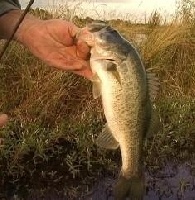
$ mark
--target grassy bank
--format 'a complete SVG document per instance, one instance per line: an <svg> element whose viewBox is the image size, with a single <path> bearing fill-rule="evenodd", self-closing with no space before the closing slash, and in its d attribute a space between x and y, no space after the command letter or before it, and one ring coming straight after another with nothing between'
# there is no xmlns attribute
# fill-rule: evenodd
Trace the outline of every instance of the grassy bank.
<svg viewBox="0 0 195 200"><path fill-rule="evenodd" d="M72 198L83 188L87 191L96 180L103 175L116 175L120 161L120 151L107 151L100 149L94 144L94 140L99 133L105 121L100 100L93 100L91 93L91 85L89 81L72 74L49 68L35 58L23 47L16 43L12 43L0 65L0 110L10 115L10 121L6 127L0 130L0 136L5 138L5 146L0 149L0 197L10 196L18 194L25 199L28 192L34 189L44 193L49 188L53 188ZM148 24L135 24L118 20L108 22L116 28L128 39L133 41L139 50L146 68L153 68L160 80L160 91L156 103L156 107L159 112L163 126L162 130L151 139L146 142L145 151L145 166L155 169L173 160L180 162L186 160L192 161L195 157L194 147L195 137L195 99L195 19L194 15L185 18L186 14L181 14L170 24L157 24L150 20ZM135 37L137 33L146 35L146 39L138 43ZM74 22L79 26L84 26L86 21L74 17ZM46 18L53 16L49 14Z"/></svg>

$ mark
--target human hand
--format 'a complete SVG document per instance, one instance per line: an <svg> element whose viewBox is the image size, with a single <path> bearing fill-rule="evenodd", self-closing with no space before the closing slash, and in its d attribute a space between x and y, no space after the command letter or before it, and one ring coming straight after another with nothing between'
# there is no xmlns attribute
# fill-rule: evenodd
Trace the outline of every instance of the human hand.
<svg viewBox="0 0 195 200"><path fill-rule="evenodd" d="M59 69L72 71L77 74L84 76L89 79L91 78L92 74L89 63L89 54L90 50L86 43L80 40L75 41L76 35L80 29L73 24L73 23L58 19L50 20L41 20L34 18L30 18L25 20L19 29L16 35L17 40L26 46L34 55L47 63L48 65L53 66Z"/></svg>

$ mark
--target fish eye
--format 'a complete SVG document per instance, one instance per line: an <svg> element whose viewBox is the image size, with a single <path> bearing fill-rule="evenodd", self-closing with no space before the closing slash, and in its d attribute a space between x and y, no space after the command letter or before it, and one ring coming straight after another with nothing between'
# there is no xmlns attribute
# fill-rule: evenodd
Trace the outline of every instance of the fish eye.
<svg viewBox="0 0 195 200"><path fill-rule="evenodd" d="M108 39L107 33L103 32L105 33L101 32L103 33L99 33L97 39L96 37L98 44L100 44L102 46L106 46L109 40Z"/></svg>

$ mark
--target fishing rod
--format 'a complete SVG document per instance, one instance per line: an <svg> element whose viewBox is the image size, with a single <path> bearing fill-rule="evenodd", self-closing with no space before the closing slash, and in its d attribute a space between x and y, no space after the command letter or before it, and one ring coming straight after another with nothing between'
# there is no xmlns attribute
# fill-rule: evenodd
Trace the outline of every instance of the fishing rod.
<svg viewBox="0 0 195 200"><path fill-rule="evenodd" d="M31 7L34 2L34 0L30 0L24 11L20 17L13 30L13 32L10 37L6 42L3 47L1 52L0 53L0 61L1 61L5 53L5 52L9 46L10 42L13 40L14 36L18 29L20 25L23 21L26 15L29 11Z"/></svg>

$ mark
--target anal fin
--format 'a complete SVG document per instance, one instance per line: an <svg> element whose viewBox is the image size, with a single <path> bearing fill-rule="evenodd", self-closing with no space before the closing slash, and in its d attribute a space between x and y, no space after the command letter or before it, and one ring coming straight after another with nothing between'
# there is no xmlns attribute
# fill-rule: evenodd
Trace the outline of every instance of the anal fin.
<svg viewBox="0 0 195 200"><path fill-rule="evenodd" d="M152 108L151 118L149 127L146 134L146 138L149 138L153 136L159 132L162 128L162 124L160 120L160 118L157 112L157 111Z"/></svg>

